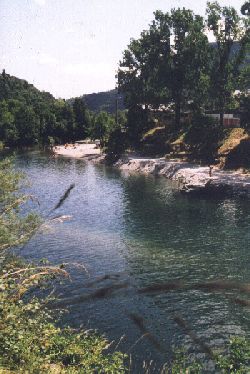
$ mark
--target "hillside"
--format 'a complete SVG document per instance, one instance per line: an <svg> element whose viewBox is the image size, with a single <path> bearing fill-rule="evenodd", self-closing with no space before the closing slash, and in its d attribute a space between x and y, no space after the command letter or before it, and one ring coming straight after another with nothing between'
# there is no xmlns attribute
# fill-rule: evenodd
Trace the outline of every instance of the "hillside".
<svg viewBox="0 0 250 374"><path fill-rule="evenodd" d="M108 91L96 93L88 94L82 96L85 100L85 102L89 110L94 112L105 111L112 114L115 113L116 109L117 90L113 89ZM125 109L123 101L123 97L121 93L117 96L119 97L118 102L118 110L123 110ZM68 100L69 103L73 103L74 99L74 98Z"/></svg>
<svg viewBox="0 0 250 374"><path fill-rule="evenodd" d="M40 143L45 144L58 143L76 139L83 138L86 134L87 119L85 115L87 110L81 103L72 107L63 100L57 100L50 93L39 90L25 80L17 78L8 74L4 70L0 76L0 141L9 146L27 146Z"/></svg>
<svg viewBox="0 0 250 374"><path fill-rule="evenodd" d="M37 105L42 102L44 103L51 104L55 102L55 98L49 92L41 91L25 80L12 76L8 75L4 69L1 75L0 73L0 101L13 99L14 100L19 100L26 103L28 105Z"/></svg>

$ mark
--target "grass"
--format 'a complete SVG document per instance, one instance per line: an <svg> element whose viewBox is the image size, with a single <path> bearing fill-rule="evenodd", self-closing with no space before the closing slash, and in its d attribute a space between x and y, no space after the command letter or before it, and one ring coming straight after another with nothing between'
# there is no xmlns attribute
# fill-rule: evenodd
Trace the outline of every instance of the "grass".
<svg viewBox="0 0 250 374"><path fill-rule="evenodd" d="M247 132L244 129L240 128L235 128L231 130L230 129L229 133L224 140L222 144L218 150L218 154L220 155L227 154L233 150L233 149L239 145L241 141L246 139L250 137L249 136Z"/></svg>

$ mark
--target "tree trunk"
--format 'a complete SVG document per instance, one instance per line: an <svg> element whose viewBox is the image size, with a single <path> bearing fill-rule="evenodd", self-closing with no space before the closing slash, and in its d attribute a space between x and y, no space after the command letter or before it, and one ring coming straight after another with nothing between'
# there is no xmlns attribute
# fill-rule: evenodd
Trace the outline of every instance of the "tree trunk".
<svg viewBox="0 0 250 374"><path fill-rule="evenodd" d="M220 126L223 127L224 113L225 112L221 110L220 113Z"/></svg>
<svg viewBox="0 0 250 374"><path fill-rule="evenodd" d="M225 110L225 99L223 95L222 88L221 90L219 102L219 106L218 110L219 108L220 120L220 126L223 127L223 122Z"/></svg>
<svg viewBox="0 0 250 374"><path fill-rule="evenodd" d="M181 102L180 97L177 97L175 101L175 123L176 129L179 129L180 127L181 111Z"/></svg>

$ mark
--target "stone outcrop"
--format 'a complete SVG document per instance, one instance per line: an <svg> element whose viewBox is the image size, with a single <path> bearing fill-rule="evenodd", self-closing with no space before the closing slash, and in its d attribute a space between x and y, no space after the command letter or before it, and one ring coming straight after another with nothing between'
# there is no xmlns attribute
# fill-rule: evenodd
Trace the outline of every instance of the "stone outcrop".
<svg viewBox="0 0 250 374"><path fill-rule="evenodd" d="M114 165L129 172L138 172L156 175L161 175L173 181L175 181L180 191L187 193L217 193L250 196L250 175L245 175L241 173L232 171L226 171L217 169L213 169L208 166L201 166L191 163L172 160L166 160L163 158L154 159L138 158L129 158L120 160Z"/></svg>

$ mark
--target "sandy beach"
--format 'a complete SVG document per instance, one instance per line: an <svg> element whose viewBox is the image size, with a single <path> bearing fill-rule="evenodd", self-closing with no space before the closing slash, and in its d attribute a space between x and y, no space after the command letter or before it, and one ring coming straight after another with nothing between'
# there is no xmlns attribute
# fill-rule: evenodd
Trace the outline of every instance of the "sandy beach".
<svg viewBox="0 0 250 374"><path fill-rule="evenodd" d="M53 147L53 150L54 154L69 157L78 158L82 158L92 156L96 156L101 154L100 148L96 147L96 143L92 143L90 144L74 144L76 145L71 144L58 146Z"/></svg>

